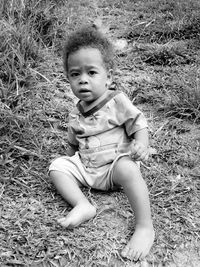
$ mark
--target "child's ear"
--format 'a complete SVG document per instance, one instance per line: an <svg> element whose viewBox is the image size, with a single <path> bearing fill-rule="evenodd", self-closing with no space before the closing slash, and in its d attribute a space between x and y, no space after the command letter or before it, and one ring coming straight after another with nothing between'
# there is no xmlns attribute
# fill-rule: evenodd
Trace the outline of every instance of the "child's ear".
<svg viewBox="0 0 200 267"><path fill-rule="evenodd" d="M113 71L112 69L109 69L107 73L107 86L109 87L111 84L112 83Z"/></svg>

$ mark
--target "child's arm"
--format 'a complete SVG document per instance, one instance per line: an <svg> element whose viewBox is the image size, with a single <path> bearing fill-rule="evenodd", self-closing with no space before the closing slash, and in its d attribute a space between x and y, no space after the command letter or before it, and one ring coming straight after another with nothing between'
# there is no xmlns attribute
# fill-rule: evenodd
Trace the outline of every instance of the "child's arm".
<svg viewBox="0 0 200 267"><path fill-rule="evenodd" d="M68 142L67 155L71 157L72 156L74 155L77 150L78 152L78 143L76 139L76 136L73 130L70 125L70 121L69 120L68 133Z"/></svg>
<svg viewBox="0 0 200 267"><path fill-rule="evenodd" d="M133 138L133 140L131 144L131 157L135 160L140 161L144 161L148 159L149 154L149 150L148 148L149 144L148 129L146 128L144 128L134 133Z"/></svg>
<svg viewBox="0 0 200 267"><path fill-rule="evenodd" d="M77 150L78 152L78 147L73 145L69 145L69 147L67 149L67 155L71 157L72 156L74 155Z"/></svg>
<svg viewBox="0 0 200 267"><path fill-rule="evenodd" d="M145 118L143 113L133 105L133 104L128 98L125 94L121 93L121 94L116 95L115 99L116 111L116 117L118 120L118 125L125 125L125 129L127 134L132 140L130 148L131 148L131 156L133 160L144 161L148 159L149 151L148 147L149 143L148 132L148 126L146 118Z"/></svg>

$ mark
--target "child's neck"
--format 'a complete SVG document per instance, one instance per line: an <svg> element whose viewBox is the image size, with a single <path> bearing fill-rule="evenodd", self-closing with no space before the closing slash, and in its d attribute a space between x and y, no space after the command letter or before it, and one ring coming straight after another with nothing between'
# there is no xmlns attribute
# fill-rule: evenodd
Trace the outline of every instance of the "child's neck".
<svg viewBox="0 0 200 267"><path fill-rule="evenodd" d="M106 90L102 96L101 96L97 99L91 103L89 103L82 101L80 102L82 107L83 108L85 112L89 110L100 103L100 102L108 96L112 91L110 90Z"/></svg>

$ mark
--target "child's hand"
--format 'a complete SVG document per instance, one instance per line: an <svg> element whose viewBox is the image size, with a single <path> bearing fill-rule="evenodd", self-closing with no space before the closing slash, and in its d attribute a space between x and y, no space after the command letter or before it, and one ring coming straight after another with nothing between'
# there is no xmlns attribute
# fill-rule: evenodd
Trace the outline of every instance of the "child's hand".
<svg viewBox="0 0 200 267"><path fill-rule="evenodd" d="M146 161L148 159L149 155L149 149L144 145L140 142L135 140L133 140L131 146L131 158L137 161Z"/></svg>

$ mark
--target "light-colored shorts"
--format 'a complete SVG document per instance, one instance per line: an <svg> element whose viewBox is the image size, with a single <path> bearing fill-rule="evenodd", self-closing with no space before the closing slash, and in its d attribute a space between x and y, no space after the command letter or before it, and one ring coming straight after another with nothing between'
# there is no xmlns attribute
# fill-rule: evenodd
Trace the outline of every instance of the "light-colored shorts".
<svg viewBox="0 0 200 267"><path fill-rule="evenodd" d="M56 159L52 162L49 168L49 172L52 171L58 171L63 173L70 177L70 176L76 179L82 185L86 187L90 187L95 189L104 190L114 189L116 187L113 183L113 171L117 161L121 158L121 157L130 155L127 153L123 153L117 156L113 162L109 164L104 165L97 168L85 167L82 163L78 152L76 152L74 156L71 157L67 156L63 156Z"/></svg>

